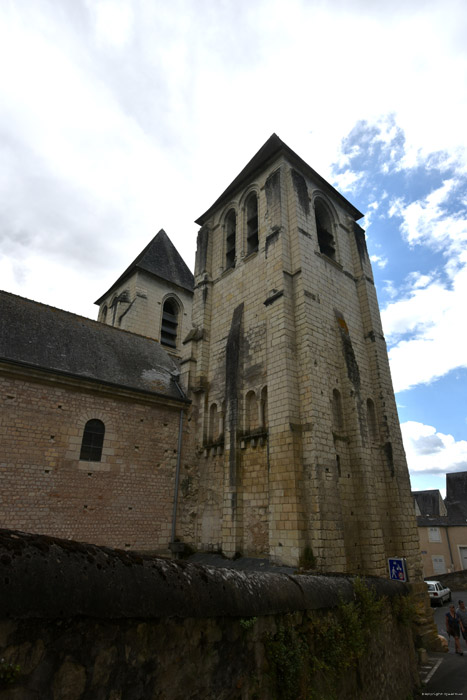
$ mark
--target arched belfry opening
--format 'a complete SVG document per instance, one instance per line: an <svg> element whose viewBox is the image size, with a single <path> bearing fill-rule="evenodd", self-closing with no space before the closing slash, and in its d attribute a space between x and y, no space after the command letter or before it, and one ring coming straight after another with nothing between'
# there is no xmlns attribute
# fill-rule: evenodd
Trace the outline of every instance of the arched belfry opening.
<svg viewBox="0 0 467 700"><path fill-rule="evenodd" d="M236 213L234 209L230 209L225 218L225 233L226 249L225 264L226 270L235 266L236 252Z"/></svg>
<svg viewBox="0 0 467 700"><path fill-rule="evenodd" d="M246 215L247 237L247 255L257 251L259 242L258 233L258 199L256 193L252 192L248 197L246 201Z"/></svg>
<svg viewBox="0 0 467 700"><path fill-rule="evenodd" d="M334 238L332 232L332 221L331 216L327 208L321 200L317 199L315 202L315 218L319 249L322 254L334 260L336 257L336 247Z"/></svg>
<svg viewBox="0 0 467 700"><path fill-rule="evenodd" d="M175 349L177 346L179 307L175 299L169 297L164 303L163 307L161 329L161 336L160 340L161 344L167 347Z"/></svg>

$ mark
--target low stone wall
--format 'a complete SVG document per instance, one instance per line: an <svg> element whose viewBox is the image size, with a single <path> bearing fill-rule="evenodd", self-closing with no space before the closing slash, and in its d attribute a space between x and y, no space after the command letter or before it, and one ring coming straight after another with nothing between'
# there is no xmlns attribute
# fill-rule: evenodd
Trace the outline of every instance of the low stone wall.
<svg viewBox="0 0 467 700"><path fill-rule="evenodd" d="M329 698L370 700L410 696L418 685L417 665L411 629L405 622L407 586L380 579L367 579L364 583L345 576L292 575L279 573L248 573L160 559L45 537L2 530L0 534L0 700L153 700L220 700Z"/></svg>
<svg viewBox="0 0 467 700"><path fill-rule="evenodd" d="M467 590L467 570L462 570L460 571L438 575L434 575L426 578L429 580L438 580L451 589L451 590L456 591Z"/></svg>

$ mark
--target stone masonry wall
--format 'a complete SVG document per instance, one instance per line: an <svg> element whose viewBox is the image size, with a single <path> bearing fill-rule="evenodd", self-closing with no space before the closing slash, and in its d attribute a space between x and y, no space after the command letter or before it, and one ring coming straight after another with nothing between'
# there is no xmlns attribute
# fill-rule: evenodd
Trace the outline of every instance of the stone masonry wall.
<svg viewBox="0 0 467 700"><path fill-rule="evenodd" d="M407 592L405 585L376 578L360 584L367 593L359 599L357 584L346 576L315 576L244 572L194 565L16 532L0 531L0 700L8 700L156 700L294 700L338 698L342 700L391 700L395 697L411 697L419 682L411 628L403 624L402 599ZM343 626L341 616L359 610L363 625ZM378 615L372 630L364 626L377 607ZM12 683L6 683L8 672L12 672Z"/></svg>
<svg viewBox="0 0 467 700"><path fill-rule="evenodd" d="M198 444L207 435L212 403L220 407L226 396L223 452L216 452L216 465L224 457L222 529L222 551L232 556L236 551L262 554L265 539L251 537L251 505L257 501L267 512L268 529L266 546L273 560L295 565L305 550L311 549L321 570L385 575L388 556L406 556L412 581L421 579L421 567L417 530L410 493L410 486L377 301L364 234L341 199L326 190L307 170L303 175L285 156L278 156L211 212L200 233L195 278L193 321L198 333L186 357L191 359L189 383L199 405ZM263 467L260 452L241 452L249 397L253 391L258 401L263 391L267 392L267 425L263 425L267 448L267 479L249 480L248 476ZM315 210L317 205L327 208L335 249L335 260L320 251ZM248 252L246 237L246 201L253 191L258 197L258 251ZM237 214L236 257L233 268L226 258L226 216L233 208ZM229 348L235 336L235 359ZM339 401L341 417L337 419L335 402ZM218 530L213 530L210 538L218 540Z"/></svg>
<svg viewBox="0 0 467 700"><path fill-rule="evenodd" d="M0 445L0 475L2 486L0 496L0 526L136 550L167 551L171 533L180 412L180 407L175 402L156 400L152 397L92 388L86 383L34 377L30 374L16 375L10 374L0 376ZM94 417L104 422L106 428L101 462L79 461L84 425ZM185 482L190 476L194 459L190 452L189 425L185 416L184 437L180 481ZM194 536L184 523L184 535L187 540Z"/></svg>
<svg viewBox="0 0 467 700"><path fill-rule="evenodd" d="M103 321L103 308L108 307L105 323L160 341L160 336L163 304L168 296L177 300L180 311L178 318L177 341L177 348L173 350L174 354L180 354L183 341L191 329L192 305L192 294L183 288L142 271L135 271L132 276L112 291L112 293L101 302L99 313L99 320ZM116 309L111 305L116 298Z"/></svg>

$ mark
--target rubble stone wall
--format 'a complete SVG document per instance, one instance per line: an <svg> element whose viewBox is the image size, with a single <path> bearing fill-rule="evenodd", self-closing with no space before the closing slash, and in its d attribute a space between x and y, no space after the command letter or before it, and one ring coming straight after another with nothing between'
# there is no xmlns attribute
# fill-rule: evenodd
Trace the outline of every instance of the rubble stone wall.
<svg viewBox="0 0 467 700"><path fill-rule="evenodd" d="M411 628L405 625L394 602L405 599L406 585L381 579L367 579L365 585L374 591L374 601L384 600L381 606L375 630L356 641L356 622L349 640L339 618L346 611L350 623L356 583L348 576L322 576L245 572L195 565L45 537L3 530L0 534L0 700L104 700L131 699L268 700L272 698L357 698L369 700L411 696L419 681ZM347 650L356 651L353 659ZM6 683L9 672L13 682Z"/></svg>

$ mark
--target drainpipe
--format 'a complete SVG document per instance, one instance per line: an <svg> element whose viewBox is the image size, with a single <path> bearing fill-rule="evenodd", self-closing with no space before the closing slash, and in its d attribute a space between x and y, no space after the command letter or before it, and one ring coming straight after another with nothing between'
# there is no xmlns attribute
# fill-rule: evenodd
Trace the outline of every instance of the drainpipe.
<svg viewBox="0 0 467 700"><path fill-rule="evenodd" d="M454 570L455 570L452 553L449 535L448 528L448 526L445 526L446 535L447 539L448 546L451 562L451 569Z"/></svg>
<svg viewBox="0 0 467 700"><path fill-rule="evenodd" d="M175 542L177 510L180 472L181 456L183 425L183 408L180 409L177 454L177 459L175 476L174 495L171 534L171 540L169 546L172 553L177 554L184 549L183 543ZM180 374L177 370L171 373L171 379L175 384L182 398L186 398L178 382L178 379Z"/></svg>

